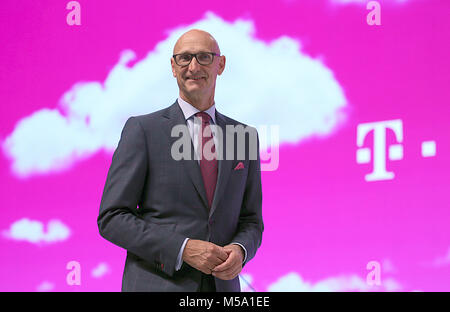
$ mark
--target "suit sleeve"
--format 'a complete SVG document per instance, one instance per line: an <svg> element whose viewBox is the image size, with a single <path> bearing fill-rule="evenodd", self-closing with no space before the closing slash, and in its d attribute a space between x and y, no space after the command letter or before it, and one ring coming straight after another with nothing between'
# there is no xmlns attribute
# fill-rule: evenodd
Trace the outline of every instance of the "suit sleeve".
<svg viewBox="0 0 450 312"><path fill-rule="evenodd" d="M256 135L257 140L256 149L257 160L250 160L248 175L239 220L238 228L232 242L236 242L242 244L246 253L246 257L243 266L255 256L257 250L261 244L264 227L262 215L262 196L261 175L259 149L259 138L257 134ZM252 147L250 142L250 149L256 147Z"/></svg>
<svg viewBox="0 0 450 312"><path fill-rule="evenodd" d="M113 155L111 164L107 177L100 205L99 215L97 221L100 235L112 243L121 247L143 259L158 269L170 275L174 273L178 254L185 238L163 226L146 221L141 217L137 208L143 193L147 175L152 173L148 171L148 161L147 144L144 131L136 117L132 117L127 120L122 131L119 143Z"/></svg>

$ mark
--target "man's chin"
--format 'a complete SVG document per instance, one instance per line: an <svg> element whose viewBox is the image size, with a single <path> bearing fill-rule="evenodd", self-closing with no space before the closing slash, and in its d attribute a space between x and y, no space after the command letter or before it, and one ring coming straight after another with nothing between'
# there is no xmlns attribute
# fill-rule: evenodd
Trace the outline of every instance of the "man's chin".
<svg viewBox="0 0 450 312"><path fill-rule="evenodd" d="M195 85L189 85L185 87L186 92L190 94L198 94L203 92L204 88L203 86Z"/></svg>

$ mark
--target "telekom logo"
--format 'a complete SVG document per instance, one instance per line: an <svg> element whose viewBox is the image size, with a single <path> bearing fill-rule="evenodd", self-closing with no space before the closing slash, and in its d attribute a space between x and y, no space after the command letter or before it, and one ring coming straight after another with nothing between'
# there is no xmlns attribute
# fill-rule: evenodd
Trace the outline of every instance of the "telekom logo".
<svg viewBox="0 0 450 312"><path fill-rule="evenodd" d="M371 154L373 154L373 171L365 176L365 180L369 182L371 181L390 180L394 178L395 174L386 170L386 150L388 151L387 156L388 160L394 161L403 159L404 155L403 140L403 123L401 119L392 120L375 122L359 124L357 127L357 141L356 162L359 164L366 164L371 162ZM436 157L436 142L433 140L426 140L421 142L421 156L425 158ZM398 144L392 144L386 147L386 130L389 129L393 131ZM365 139L369 133L373 132L373 148L363 147Z"/></svg>
<svg viewBox="0 0 450 312"><path fill-rule="evenodd" d="M357 127L357 148L356 159L358 164L370 163L371 159L371 148L363 147L365 138L369 133L373 132L373 171L365 176L366 181L390 180L394 178L395 174L386 170L386 129L391 129L394 133L398 144L393 144L388 147L388 159L392 161L403 159L403 125L402 120L398 119L394 120L376 122L359 124Z"/></svg>

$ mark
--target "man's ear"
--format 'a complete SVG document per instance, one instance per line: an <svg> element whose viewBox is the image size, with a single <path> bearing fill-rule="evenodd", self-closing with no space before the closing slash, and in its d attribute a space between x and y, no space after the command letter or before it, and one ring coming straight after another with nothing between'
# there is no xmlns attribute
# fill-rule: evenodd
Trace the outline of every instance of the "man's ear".
<svg viewBox="0 0 450 312"><path fill-rule="evenodd" d="M174 77L176 77L175 64L173 57L171 57L171 65L173 76Z"/></svg>
<svg viewBox="0 0 450 312"><path fill-rule="evenodd" d="M221 55L223 56L220 56L219 65L218 75L221 75L225 68L226 60L226 59L225 55Z"/></svg>

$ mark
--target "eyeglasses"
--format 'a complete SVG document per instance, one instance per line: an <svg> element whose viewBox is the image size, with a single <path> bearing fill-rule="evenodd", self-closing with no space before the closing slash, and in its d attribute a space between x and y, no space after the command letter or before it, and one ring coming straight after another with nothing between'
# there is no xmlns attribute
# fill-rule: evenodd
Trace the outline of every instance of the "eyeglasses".
<svg viewBox="0 0 450 312"><path fill-rule="evenodd" d="M211 65L214 59L214 56L220 56L220 54L217 54L213 52L200 52L195 54L185 53L172 55L176 64L183 67L188 66L191 62L194 56L196 58L197 62L201 65Z"/></svg>

